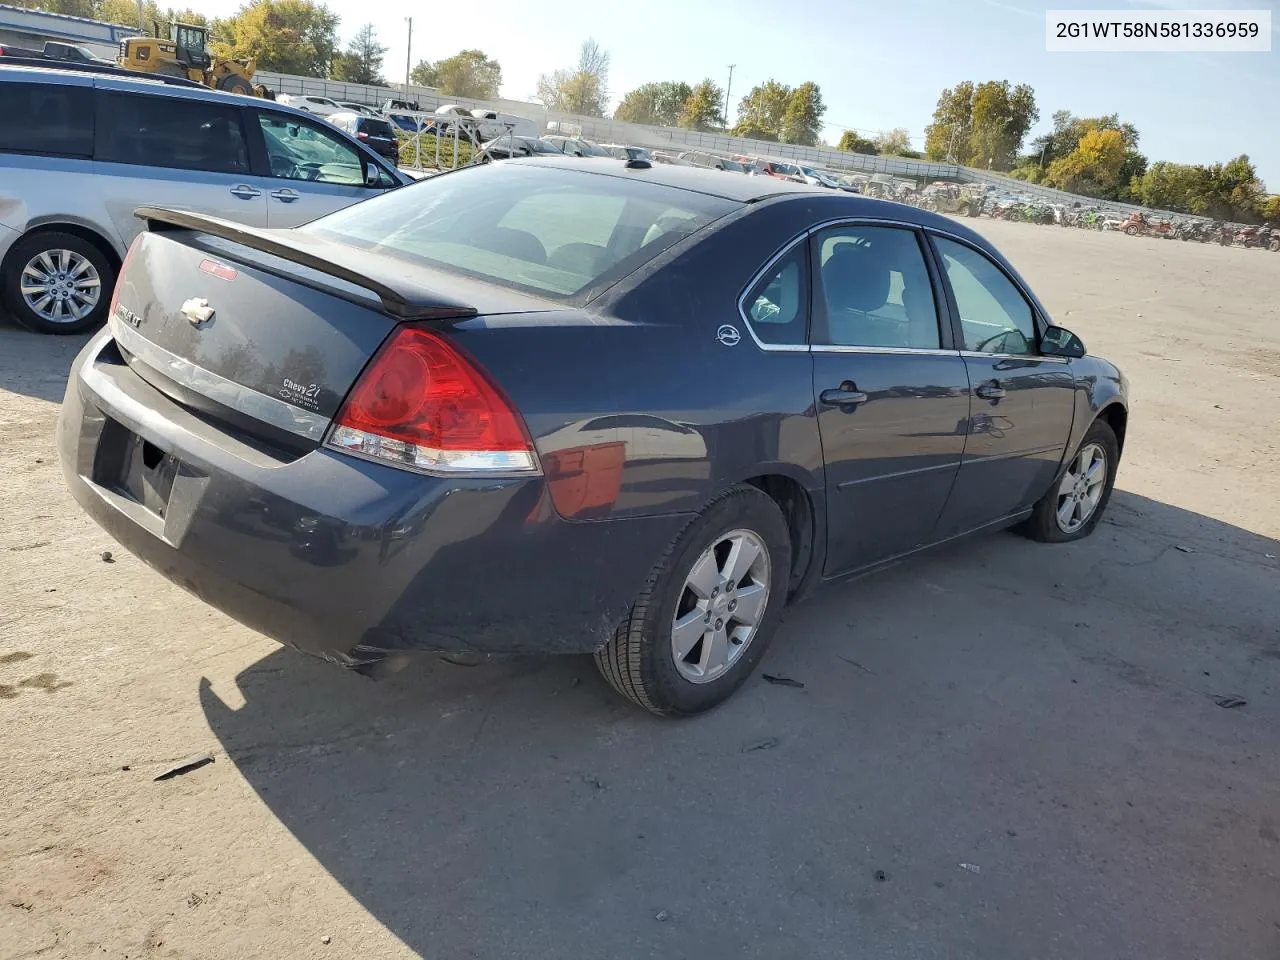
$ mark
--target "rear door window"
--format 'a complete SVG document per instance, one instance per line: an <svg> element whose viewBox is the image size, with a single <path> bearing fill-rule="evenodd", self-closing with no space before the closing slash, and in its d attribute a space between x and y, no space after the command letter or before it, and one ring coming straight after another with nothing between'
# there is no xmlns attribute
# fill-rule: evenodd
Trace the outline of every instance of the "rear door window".
<svg viewBox="0 0 1280 960"><path fill-rule="evenodd" d="M7 83L0 83L0 117L6 118L0 124L0 152L89 158L92 154L94 133L93 87L50 83Z"/></svg>
<svg viewBox="0 0 1280 960"><path fill-rule="evenodd" d="M97 128L95 159L102 161L242 175L250 170L240 108L193 98L180 98L161 95L137 95L101 90L98 99L99 121Z"/></svg>
<svg viewBox="0 0 1280 960"><path fill-rule="evenodd" d="M570 299L606 277L622 277L680 240L740 206L732 201L627 178L591 175L572 171L494 163L424 180L405 190L398 190L321 219L304 228L365 248L555 297Z"/></svg>

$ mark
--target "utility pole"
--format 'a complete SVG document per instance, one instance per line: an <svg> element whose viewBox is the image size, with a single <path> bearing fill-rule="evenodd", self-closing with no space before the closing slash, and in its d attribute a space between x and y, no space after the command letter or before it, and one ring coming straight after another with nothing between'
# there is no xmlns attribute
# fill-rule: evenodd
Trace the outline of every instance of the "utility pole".
<svg viewBox="0 0 1280 960"><path fill-rule="evenodd" d="M407 37L406 62L405 83L405 95L406 101L410 99L411 52L412 34L412 25L413 21L412 17L406 17L405 19L408 26Z"/></svg>
<svg viewBox="0 0 1280 960"><path fill-rule="evenodd" d="M145 35L146 26L145 21L145 17L144 0L137 0L138 26L140 35Z"/></svg>
<svg viewBox="0 0 1280 960"><path fill-rule="evenodd" d="M727 66L729 71L725 94L725 103L723 116L726 131L729 127L729 112L730 94L733 72L737 64L731 64Z"/></svg>

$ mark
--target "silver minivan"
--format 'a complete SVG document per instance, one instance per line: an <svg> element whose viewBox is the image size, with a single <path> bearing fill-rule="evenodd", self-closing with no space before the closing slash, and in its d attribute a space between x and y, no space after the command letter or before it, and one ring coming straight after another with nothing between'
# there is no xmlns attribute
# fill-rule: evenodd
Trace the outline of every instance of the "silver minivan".
<svg viewBox="0 0 1280 960"><path fill-rule="evenodd" d="M412 180L346 133L305 112L264 100L151 80L50 69L0 66L0 174L0 298L15 318L32 331L75 334L102 323L122 259L142 226L133 211L143 205L188 209L260 227L293 227Z"/></svg>

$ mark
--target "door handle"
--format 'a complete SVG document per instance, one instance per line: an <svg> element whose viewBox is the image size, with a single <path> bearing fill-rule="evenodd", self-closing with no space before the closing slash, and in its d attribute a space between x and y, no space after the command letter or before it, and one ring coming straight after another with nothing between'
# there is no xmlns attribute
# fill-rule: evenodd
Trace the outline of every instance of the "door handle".
<svg viewBox="0 0 1280 960"><path fill-rule="evenodd" d="M995 380L985 383L976 388L975 393L981 398L989 400L997 400L1003 398L1006 394L1006 390L999 385L999 381Z"/></svg>
<svg viewBox="0 0 1280 960"><path fill-rule="evenodd" d="M230 193L234 196L241 199L252 199L262 196L262 191L245 184L235 186L230 189Z"/></svg>
<svg viewBox="0 0 1280 960"><path fill-rule="evenodd" d="M843 407L854 406L867 402L869 398L865 392L857 390L856 385L849 381L845 381L839 388L823 390L819 396L822 403L832 406Z"/></svg>
<svg viewBox="0 0 1280 960"><path fill-rule="evenodd" d="M269 196L282 202L289 203L299 199L299 194L291 189L284 188L272 192Z"/></svg>

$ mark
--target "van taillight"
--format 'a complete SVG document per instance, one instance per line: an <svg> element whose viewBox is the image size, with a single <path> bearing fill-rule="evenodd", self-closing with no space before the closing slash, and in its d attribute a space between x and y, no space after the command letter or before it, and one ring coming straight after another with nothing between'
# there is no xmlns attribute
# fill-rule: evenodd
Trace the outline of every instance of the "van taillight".
<svg viewBox="0 0 1280 960"><path fill-rule="evenodd" d="M523 422L509 400L475 363L437 333L414 327L399 328L361 376L339 412L326 444L338 450L433 473L533 473L538 469L533 446Z"/></svg>

